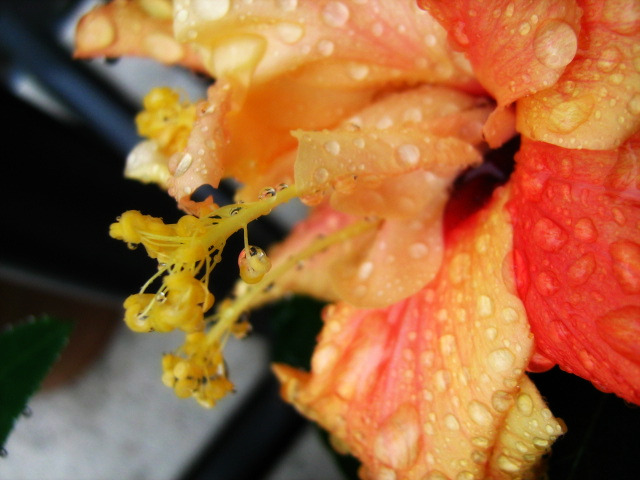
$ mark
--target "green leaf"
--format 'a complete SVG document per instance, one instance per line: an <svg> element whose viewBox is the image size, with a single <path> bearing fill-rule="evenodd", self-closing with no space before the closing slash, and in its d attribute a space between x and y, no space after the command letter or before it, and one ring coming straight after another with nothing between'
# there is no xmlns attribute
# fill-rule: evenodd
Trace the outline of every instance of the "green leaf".
<svg viewBox="0 0 640 480"><path fill-rule="evenodd" d="M272 330L273 337L272 346L272 361L285 364L308 371L310 370L310 359L316 344L316 339L322 327L321 312L325 304L309 297L299 296L295 296L277 302L271 309L269 324Z"/></svg>
<svg viewBox="0 0 640 480"><path fill-rule="evenodd" d="M26 408L28 399L33 395L67 343L72 327L71 323L43 316L27 322L13 326L0 333L0 449L4 449L5 442L17 418Z"/></svg>

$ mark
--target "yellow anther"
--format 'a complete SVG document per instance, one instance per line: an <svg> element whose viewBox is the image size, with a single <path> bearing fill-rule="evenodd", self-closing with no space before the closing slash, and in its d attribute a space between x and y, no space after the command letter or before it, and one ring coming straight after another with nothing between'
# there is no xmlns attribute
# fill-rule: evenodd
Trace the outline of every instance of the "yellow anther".
<svg viewBox="0 0 640 480"><path fill-rule="evenodd" d="M159 87L151 90L145 97L143 102L144 110L136 116L136 124L140 135L154 140L165 155L169 156L184 149L196 118L196 110L194 105L187 102L180 102L180 95L176 92L167 87Z"/></svg>

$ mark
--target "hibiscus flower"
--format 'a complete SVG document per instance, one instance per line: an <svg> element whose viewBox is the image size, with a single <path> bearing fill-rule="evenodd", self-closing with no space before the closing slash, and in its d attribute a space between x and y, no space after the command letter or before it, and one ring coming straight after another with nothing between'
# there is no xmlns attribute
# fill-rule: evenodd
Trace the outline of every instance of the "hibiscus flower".
<svg viewBox="0 0 640 480"><path fill-rule="evenodd" d="M111 235L132 244L142 244L159 263L158 273L125 303L127 324L136 331L186 331L186 344L163 359L164 383L210 407L232 389L221 353L230 334L244 336L248 327L242 313L290 292L307 293L329 302L309 373L279 364L274 366L285 400L329 431L336 447L361 459L361 478L526 478L533 475L538 461L563 430L524 371L542 371L556 364L631 402L640 403L640 247L639 243L640 15L637 2L377 1L181 1L115 1L88 13L78 27L77 56L148 55L210 74L215 80L206 99L194 104L168 89L152 90L136 123L146 139L128 157L129 175L163 185L188 215L172 226L137 212L127 212L111 227ZM296 196L313 209L270 254L249 243L248 222ZM491 152L519 133L521 142L512 177L489 198L455 180L487 167ZM233 296L207 314L214 302L206 283L230 233L244 229L245 246L239 257L240 281ZM242 182L235 204L219 207L194 195L202 185L216 186L227 176Z"/></svg>

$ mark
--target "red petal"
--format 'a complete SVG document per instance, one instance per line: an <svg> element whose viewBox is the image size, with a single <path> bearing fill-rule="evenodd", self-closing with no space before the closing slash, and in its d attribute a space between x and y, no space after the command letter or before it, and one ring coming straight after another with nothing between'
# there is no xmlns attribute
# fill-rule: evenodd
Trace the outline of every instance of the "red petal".
<svg viewBox="0 0 640 480"><path fill-rule="evenodd" d="M525 140L517 159L517 168L513 178L514 196L510 206L514 224L514 241L518 289L527 309L538 350L561 367L591 381L600 389L613 392L632 402L640 403L640 358L637 347L640 342L640 248L638 230L640 223L640 136L636 136L616 150L604 151L570 150L543 143Z"/></svg>

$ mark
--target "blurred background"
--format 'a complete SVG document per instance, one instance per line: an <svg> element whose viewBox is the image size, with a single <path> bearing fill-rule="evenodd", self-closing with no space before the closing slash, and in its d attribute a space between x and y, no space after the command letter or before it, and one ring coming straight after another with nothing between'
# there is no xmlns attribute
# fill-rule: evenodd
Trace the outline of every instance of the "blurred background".
<svg viewBox="0 0 640 480"><path fill-rule="evenodd" d="M0 458L0 478L5 480L146 479L323 479L340 477L318 436L292 409L279 400L277 386L268 370L269 331L255 318L256 331L248 340L230 342L226 357L238 392L208 411L189 400L181 400L161 384L160 355L181 345L180 336L133 334L121 325L121 303L126 296L138 290L156 267L142 251L130 252L123 243L108 238L108 226L125 210L134 209L175 222L180 215L172 199L159 189L122 178L125 156L138 140L133 121L144 94L153 86L166 85L182 88L192 100L202 97L209 81L177 68L167 68L147 59L72 61L72 36L78 17L96 1L26 0L0 3L0 90L2 110L3 168L0 177L3 198L8 201L0 212L0 324L12 323L44 313L75 321L74 334L62 357L45 382L44 389L30 401L30 414L19 420L6 445L7 458ZM287 214L250 226L251 243L265 246L281 237L287 226ZM214 294L220 299L238 276L234 253L228 253L215 273ZM242 239L233 237L226 248L239 253Z"/></svg>

